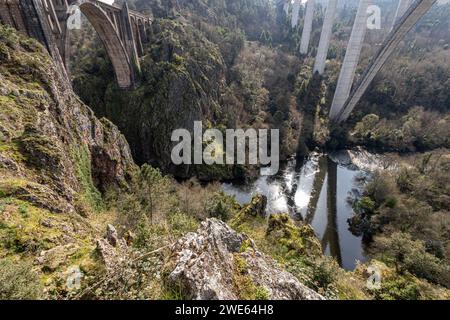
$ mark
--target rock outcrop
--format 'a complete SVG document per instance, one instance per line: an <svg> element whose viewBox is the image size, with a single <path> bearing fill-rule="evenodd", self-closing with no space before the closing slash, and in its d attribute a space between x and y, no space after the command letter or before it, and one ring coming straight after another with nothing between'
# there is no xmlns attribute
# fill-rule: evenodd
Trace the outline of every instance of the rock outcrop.
<svg viewBox="0 0 450 320"><path fill-rule="evenodd" d="M171 247L171 256L166 268L168 274L166 278L167 286L179 286L182 293L188 298L201 300L210 299L219 299L234 300L238 299L317 300L324 299L321 295L303 285L291 274L285 271L271 258L258 251L253 241L245 235L236 232L223 222L216 219L208 219L202 223L196 233L189 233Z"/></svg>
<svg viewBox="0 0 450 320"><path fill-rule="evenodd" d="M128 255L130 252L125 239L119 237L116 230L114 226L108 224L105 237L97 240L97 247L96 249L104 264L107 272L109 274L115 271L119 267L125 263L127 263L129 257Z"/></svg>
<svg viewBox="0 0 450 320"><path fill-rule="evenodd" d="M93 254L98 233L97 225L90 218L90 214L103 208L101 192L107 189L125 189L137 169L126 141L115 125L105 119L98 120L94 114L73 92L65 77L59 71L42 45L0 24L0 225L0 257L16 261L34 258L37 272L45 275L45 297L68 297L66 284L67 270L73 265L80 267L88 280L97 275L97 269L100 265ZM116 252L126 241L117 237L117 232L110 227L108 238L115 246L106 241L105 248L112 247Z"/></svg>
<svg viewBox="0 0 450 320"><path fill-rule="evenodd" d="M115 126L106 119L99 120L88 107L81 102L71 89L65 77L58 70L43 47L35 41L18 34L11 29L0 25L0 185L13 185L12 181L22 181L16 188L9 188L5 191L6 195L16 197L32 203L39 207L55 212L76 212L76 202L82 198L91 198L95 188L102 190L112 185L123 185L127 181L129 174L135 167L127 142Z"/></svg>
<svg viewBox="0 0 450 320"><path fill-rule="evenodd" d="M305 224L296 224L287 213L271 215L268 220L268 226L266 232L266 237L272 241L278 243L285 248L288 256L306 255L313 256L320 256L322 253L322 247L320 242L316 236L312 226Z"/></svg>
<svg viewBox="0 0 450 320"><path fill-rule="evenodd" d="M266 212L267 204L268 200L266 196L260 194L256 194L252 199L250 203L245 206L242 210L241 215L246 216L260 217L264 217L266 216Z"/></svg>
<svg viewBox="0 0 450 320"><path fill-rule="evenodd" d="M226 68L218 47L209 41L196 29L184 23L174 20L165 19L153 21L148 53L141 60L142 77L139 89L127 92L115 90L115 80L110 78L109 88L105 89L105 79L98 81L94 75L74 80L74 87L82 99L88 103L98 114L103 114L117 124L125 135L133 150L134 156L138 163L150 163L166 170L170 170L181 177L188 177L187 172L196 168L189 166L174 166L171 160L171 152L174 145L170 138L174 130L182 128L193 132L194 122L214 118L214 114L220 109L220 99L224 92Z"/></svg>

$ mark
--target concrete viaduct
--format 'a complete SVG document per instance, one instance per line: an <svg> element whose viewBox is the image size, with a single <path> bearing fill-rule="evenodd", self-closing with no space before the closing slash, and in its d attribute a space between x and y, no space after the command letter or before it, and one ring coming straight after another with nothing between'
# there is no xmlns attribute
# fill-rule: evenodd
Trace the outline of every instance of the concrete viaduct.
<svg viewBox="0 0 450 320"><path fill-rule="evenodd" d="M433 4L437 2L437 0L416 0L406 11L395 24L392 31L388 35L380 49L372 60L365 72L361 77L361 79L347 98L345 102L340 108L335 110L330 116L333 122L338 123L346 121L348 117L369 87L370 84L383 66L409 31L411 30L421 17L427 13Z"/></svg>
<svg viewBox="0 0 450 320"><path fill-rule="evenodd" d="M330 112L330 120L335 123L345 122L368 88L374 78L408 32L418 21L438 0L399 0L390 31L380 49L372 59L368 67L361 77L358 83L354 85L354 80L367 28L367 11L373 0L359 0L357 12L338 80ZM332 29L336 14L338 0L329 0L325 15L313 72L324 73L329 46L332 33ZM312 29L311 24L315 0L308 0L306 10L300 48L300 54L304 55L308 53L308 49ZM295 13L299 0L294 1L293 24L297 25L298 17ZM284 2L284 8L286 13L291 0L279 0Z"/></svg>
<svg viewBox="0 0 450 320"><path fill-rule="evenodd" d="M9 25L41 42L48 50L54 59L61 62L68 74L68 62L70 58L70 24L76 10L80 10L95 29L104 45L113 66L119 87L126 89L135 86L137 82L137 75L140 70L138 57L143 54L143 44L148 41L147 30L151 27L152 18L141 13L129 10L126 2L121 6L107 4L97 0L0 0L0 21L4 24Z"/></svg>

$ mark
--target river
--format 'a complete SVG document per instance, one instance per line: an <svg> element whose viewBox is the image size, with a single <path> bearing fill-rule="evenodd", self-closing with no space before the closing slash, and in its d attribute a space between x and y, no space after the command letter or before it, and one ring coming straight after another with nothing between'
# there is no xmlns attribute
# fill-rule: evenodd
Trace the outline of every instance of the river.
<svg viewBox="0 0 450 320"><path fill-rule="evenodd" d="M358 151L342 151L328 155L316 153L311 154L305 161L298 161L294 158L284 163L276 176L261 176L254 181L246 184L230 183L221 184L226 194L235 196L237 201L242 204L250 202L252 196L258 193L265 195L268 199L267 214L275 214L285 212L289 212L294 219L305 221L311 224L321 242L325 254L333 256L344 269L353 271L358 262L366 262L366 257L362 237L356 236L349 231L348 219L353 215L352 206L347 199L357 197L361 194L361 185L360 181L367 178L373 170L380 166L381 158L359 149Z"/></svg>

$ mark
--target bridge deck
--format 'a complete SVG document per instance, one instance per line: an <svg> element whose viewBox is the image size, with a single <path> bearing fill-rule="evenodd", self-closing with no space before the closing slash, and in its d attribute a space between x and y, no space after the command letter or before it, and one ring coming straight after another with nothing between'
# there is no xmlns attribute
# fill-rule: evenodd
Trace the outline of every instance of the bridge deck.
<svg viewBox="0 0 450 320"><path fill-rule="evenodd" d="M98 2L101 7L110 9L111 10L118 12L121 12L122 8L122 7L116 4L109 4L99 1L95 1ZM134 16L145 20L152 21L153 18L150 16L137 11L131 10L129 10L129 12L130 16Z"/></svg>

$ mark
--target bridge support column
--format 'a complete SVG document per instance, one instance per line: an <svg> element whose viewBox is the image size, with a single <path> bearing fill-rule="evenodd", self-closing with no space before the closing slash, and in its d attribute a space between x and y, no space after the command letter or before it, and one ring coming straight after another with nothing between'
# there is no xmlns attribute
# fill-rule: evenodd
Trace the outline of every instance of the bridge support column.
<svg viewBox="0 0 450 320"><path fill-rule="evenodd" d="M15 25L13 18L10 11L10 6L9 1L5 0L0 0L0 22L6 25L8 25L14 27Z"/></svg>
<svg viewBox="0 0 450 320"><path fill-rule="evenodd" d="M52 33L49 27L45 22L46 21L45 16L42 10L42 7L38 0L22 0L21 3L21 10L27 25L28 35L36 39L40 42L47 47L48 51L52 54L50 45L51 41Z"/></svg>
<svg viewBox="0 0 450 320"><path fill-rule="evenodd" d="M61 0L57 2L54 1L54 12L55 10L57 20L60 26L61 33L57 39L57 43L61 56L66 67L68 74L70 71L68 65L70 57L70 43L69 39L70 33L67 26L68 10L69 5L67 0Z"/></svg>
<svg viewBox="0 0 450 320"><path fill-rule="evenodd" d="M8 25L24 33L27 33L27 30L23 15L22 14L20 8L20 4L19 0L0 0L0 21L4 24Z"/></svg>
<svg viewBox="0 0 450 320"><path fill-rule="evenodd" d="M294 2L292 12L292 19L291 24L292 28L295 28L297 26L299 18L300 7L301 5L301 0L294 0Z"/></svg>
<svg viewBox="0 0 450 320"><path fill-rule="evenodd" d="M127 2L124 2L122 7L121 16L123 28L123 40L124 44L129 56L132 67L132 82L134 86L137 83L138 77L141 71L136 45L136 40L134 36L133 26L131 25L129 10Z"/></svg>
<svg viewBox="0 0 450 320"><path fill-rule="evenodd" d="M317 72L322 75L324 73L327 55L328 55L329 46L332 33L332 29L335 17L337 6L337 0L329 0L325 16L322 30L319 44L314 67L314 72Z"/></svg>
<svg viewBox="0 0 450 320"><path fill-rule="evenodd" d="M416 0L407 10L403 16L400 23L396 25L391 33L387 37L385 41L360 80L351 95L347 100L337 116L332 119L335 123L338 123L346 120L361 98L368 88L370 84L376 75L383 66L387 60L393 53L399 44L422 16L426 14L437 1L438 0Z"/></svg>
<svg viewBox="0 0 450 320"><path fill-rule="evenodd" d="M399 20L405 13L410 6L412 1L413 0L399 0L399 1L396 12L391 25L390 31L392 31L395 25Z"/></svg>
<svg viewBox="0 0 450 320"><path fill-rule="evenodd" d="M286 16L288 15L289 11L290 0L281 0L284 1L283 6L283 11L285 12Z"/></svg>
<svg viewBox="0 0 450 320"><path fill-rule="evenodd" d="M308 0L307 4L306 5L306 10L303 29L302 34L300 48L300 53L305 55L309 52L308 51L310 40L312 29L315 5L315 0Z"/></svg>
<svg viewBox="0 0 450 320"><path fill-rule="evenodd" d="M357 11L355 20L347 48L346 53L338 80L335 93L330 112L330 119L335 122L349 96L358 64L363 43L367 28L367 10L372 0L360 0L359 6Z"/></svg>

